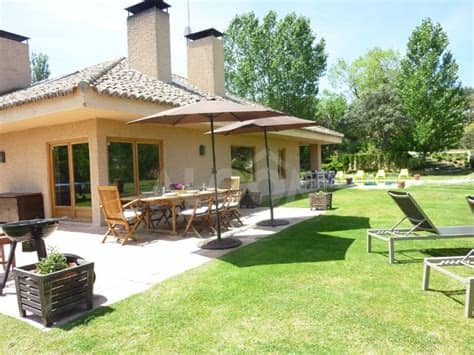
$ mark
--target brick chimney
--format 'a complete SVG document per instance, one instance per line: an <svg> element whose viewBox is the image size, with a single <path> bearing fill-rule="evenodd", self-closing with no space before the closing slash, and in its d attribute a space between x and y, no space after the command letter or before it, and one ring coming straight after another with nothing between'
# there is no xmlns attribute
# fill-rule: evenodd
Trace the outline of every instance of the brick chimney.
<svg viewBox="0 0 474 355"><path fill-rule="evenodd" d="M28 37L26 37L5 31L0 30L0 95L3 94L30 86L31 82L31 76L29 54Z"/></svg>
<svg viewBox="0 0 474 355"><path fill-rule="evenodd" d="M211 28L202 31L189 34L185 36L188 40L187 49L187 71L189 83L207 92L212 95L225 95L224 60L224 51L223 42L221 38L223 34L215 29Z"/></svg>
<svg viewBox="0 0 474 355"><path fill-rule="evenodd" d="M137 4L126 8L129 14L127 20L128 42L128 59L130 68L134 69L142 73L162 81L167 82L171 82L171 61L170 38L170 29L168 9L171 6L162 0L145 0Z"/></svg>

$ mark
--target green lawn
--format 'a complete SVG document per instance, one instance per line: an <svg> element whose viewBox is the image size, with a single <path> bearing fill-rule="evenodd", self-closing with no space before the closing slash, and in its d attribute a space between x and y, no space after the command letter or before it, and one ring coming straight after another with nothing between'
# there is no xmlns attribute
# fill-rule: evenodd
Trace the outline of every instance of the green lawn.
<svg viewBox="0 0 474 355"><path fill-rule="evenodd" d="M472 240L417 242L401 244L400 263L389 266L385 253L387 245L374 241L375 254L365 253L365 230L370 227L389 226L401 216L384 191L347 189L334 192L334 209L329 213L294 226L276 235L240 249L220 259L161 283L150 290L108 307L102 308L66 327L45 332L39 331L20 321L0 316L0 353L73 352L113 353L117 352L180 353L235 353L240 352L317 353L365 352L378 353L410 352L471 353L474 345L474 321L463 317L463 291L459 284L433 272L431 286L438 291L421 291L422 258L428 255L459 254L474 246ZM466 224L474 222L464 198L465 194L474 191L474 185L458 186L427 186L411 189L414 195L436 224ZM308 206L305 199L289 202L288 206Z"/></svg>

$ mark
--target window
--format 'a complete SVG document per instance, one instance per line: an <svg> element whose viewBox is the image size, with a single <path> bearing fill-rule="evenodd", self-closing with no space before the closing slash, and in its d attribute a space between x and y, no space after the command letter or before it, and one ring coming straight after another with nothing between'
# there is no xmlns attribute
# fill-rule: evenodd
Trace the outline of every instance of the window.
<svg viewBox="0 0 474 355"><path fill-rule="evenodd" d="M278 175L280 179L286 179L286 149L283 148L278 150Z"/></svg>
<svg viewBox="0 0 474 355"><path fill-rule="evenodd" d="M250 182L254 181L255 176L254 165L254 147L243 147L231 146L231 161L232 175L240 176L242 182Z"/></svg>
<svg viewBox="0 0 474 355"><path fill-rule="evenodd" d="M119 192L123 195L131 195L153 190L154 186L161 185L160 144L156 143L126 142L116 141L109 141L108 148L109 178L110 184L118 186Z"/></svg>

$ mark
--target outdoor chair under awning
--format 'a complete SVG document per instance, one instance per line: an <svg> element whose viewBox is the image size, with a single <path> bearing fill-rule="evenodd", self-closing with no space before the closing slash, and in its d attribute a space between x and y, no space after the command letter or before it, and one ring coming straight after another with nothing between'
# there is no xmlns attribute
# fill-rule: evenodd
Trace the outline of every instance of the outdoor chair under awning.
<svg viewBox="0 0 474 355"><path fill-rule="evenodd" d="M387 191L392 198L404 214L404 217L390 229L372 229L367 231L367 252L371 253L372 247L372 239L375 238L388 242L389 263L395 262L395 242L410 240L427 240L446 239L469 238L474 238L474 225L468 226L458 226L436 227L415 200L410 193L401 191ZM405 221L411 222L412 228L397 228Z"/></svg>

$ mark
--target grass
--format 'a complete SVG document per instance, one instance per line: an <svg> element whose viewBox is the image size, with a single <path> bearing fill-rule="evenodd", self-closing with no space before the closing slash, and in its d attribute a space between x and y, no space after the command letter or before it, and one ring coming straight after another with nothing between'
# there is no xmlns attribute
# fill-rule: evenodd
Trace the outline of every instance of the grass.
<svg viewBox="0 0 474 355"><path fill-rule="evenodd" d="M365 253L365 230L370 227L390 226L401 215L384 191L347 189L334 192L335 209L325 215L309 220L157 285L150 290L108 307L102 308L65 327L42 332L20 321L0 315L0 353L70 352L123 353L134 352L161 353L242 352L315 353L368 352L383 353L406 352L471 353L474 342L474 321L463 318L463 293L459 285L436 273L432 275L432 286L436 291L421 291L422 258L428 255L465 253L467 248L472 248L472 240L415 242L402 244L404 251L398 254L401 262L395 265L387 264L385 244L374 242L375 254ZM424 186L412 189L413 194L436 224L472 224L473 218L463 197L474 189L473 184L460 186ZM289 202L287 206L308 206L304 198Z"/></svg>

